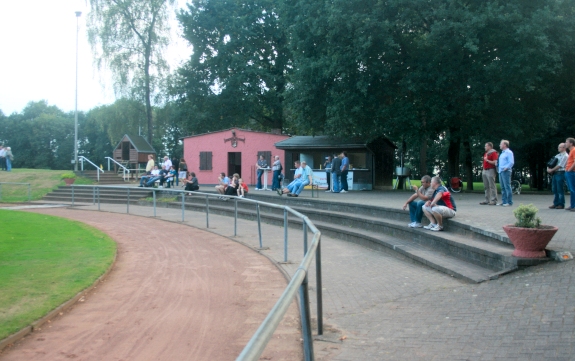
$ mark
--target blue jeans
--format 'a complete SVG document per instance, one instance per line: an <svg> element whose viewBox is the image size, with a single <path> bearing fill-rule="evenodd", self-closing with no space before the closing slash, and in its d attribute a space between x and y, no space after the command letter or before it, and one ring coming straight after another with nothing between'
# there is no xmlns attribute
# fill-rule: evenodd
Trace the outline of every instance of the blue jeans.
<svg viewBox="0 0 575 361"><path fill-rule="evenodd" d="M257 181L256 188L261 189L262 189L262 178L263 170L257 170Z"/></svg>
<svg viewBox="0 0 575 361"><path fill-rule="evenodd" d="M348 170L346 170L341 172L341 190L343 190L348 191L348 185L347 180Z"/></svg>
<svg viewBox="0 0 575 361"><path fill-rule="evenodd" d="M274 170L273 172L272 189L272 190L276 190L276 189L280 188L279 176L281 172L278 170Z"/></svg>
<svg viewBox="0 0 575 361"><path fill-rule="evenodd" d="M295 190L295 191L291 193L298 195L301 193L305 186L309 184L309 179L305 179L307 180L301 181L296 185Z"/></svg>
<svg viewBox="0 0 575 361"><path fill-rule="evenodd" d="M409 206L410 219L412 223L413 222L421 223L422 219L423 213L422 207L426 202L422 200L414 200L408 204Z"/></svg>
<svg viewBox="0 0 575 361"><path fill-rule="evenodd" d="M565 200L564 187L563 187L565 180L565 172L558 172L553 175L552 182L552 189L554 194L554 198L553 205L556 206L565 206Z"/></svg>
<svg viewBox="0 0 575 361"><path fill-rule="evenodd" d="M569 189L570 193L570 208L575 209L575 172L565 172L565 175Z"/></svg>
<svg viewBox="0 0 575 361"><path fill-rule="evenodd" d="M291 192L289 193L294 193L299 186L299 185L301 182L302 181L298 178L299 179L293 180L289 185L288 183L287 189Z"/></svg>
<svg viewBox="0 0 575 361"><path fill-rule="evenodd" d="M7 171L11 171L12 167L10 158L8 157L6 157L6 169Z"/></svg>
<svg viewBox="0 0 575 361"><path fill-rule="evenodd" d="M148 187L152 187L156 181L162 179L162 177L161 176L157 176L155 177L149 177L151 178L147 181L146 186Z"/></svg>
<svg viewBox="0 0 575 361"><path fill-rule="evenodd" d="M340 175L339 175L336 173L332 173L331 176L332 179L331 180L333 184L333 192L337 193L340 192Z"/></svg>
<svg viewBox="0 0 575 361"><path fill-rule="evenodd" d="M511 205L513 204L511 187L511 170L506 170L508 171L503 171L499 173L500 183L502 194L502 204L507 204Z"/></svg>

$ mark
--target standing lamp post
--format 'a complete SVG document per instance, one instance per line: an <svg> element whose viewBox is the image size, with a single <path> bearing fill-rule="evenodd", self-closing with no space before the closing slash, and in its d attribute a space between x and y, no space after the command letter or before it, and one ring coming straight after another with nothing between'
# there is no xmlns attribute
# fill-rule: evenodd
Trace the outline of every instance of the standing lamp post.
<svg viewBox="0 0 575 361"><path fill-rule="evenodd" d="M78 171L78 114L77 110L78 96L78 45L79 23L79 18L81 14L80 10L75 12L77 18L76 51L76 76L75 99L75 126L74 149L74 171Z"/></svg>

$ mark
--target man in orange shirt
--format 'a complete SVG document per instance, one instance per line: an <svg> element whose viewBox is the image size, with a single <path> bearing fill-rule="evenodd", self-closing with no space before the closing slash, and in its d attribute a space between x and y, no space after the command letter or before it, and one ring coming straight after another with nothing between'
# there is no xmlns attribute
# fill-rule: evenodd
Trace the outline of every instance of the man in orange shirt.
<svg viewBox="0 0 575 361"><path fill-rule="evenodd" d="M497 151L493 149L493 143L487 142L485 145L485 153L483 157L483 167L482 178L484 186L485 194L485 200L479 204L484 205L496 205L498 200L497 197L497 191L495 182L496 178L496 169L498 157Z"/></svg>
<svg viewBox="0 0 575 361"><path fill-rule="evenodd" d="M565 168L565 177L569 188L570 194L570 207L567 207L564 209L575 213L575 139L570 137L571 138L567 138L565 144L569 150L569 154L567 162Z"/></svg>

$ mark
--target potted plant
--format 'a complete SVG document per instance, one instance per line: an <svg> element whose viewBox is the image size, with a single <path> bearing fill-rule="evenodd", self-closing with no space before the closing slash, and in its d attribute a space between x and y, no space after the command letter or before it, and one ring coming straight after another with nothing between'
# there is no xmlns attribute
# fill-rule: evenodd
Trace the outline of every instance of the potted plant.
<svg viewBox="0 0 575 361"><path fill-rule="evenodd" d="M67 172L63 174L62 173L61 177L64 181L68 186L74 183L77 175L71 172Z"/></svg>
<svg viewBox="0 0 575 361"><path fill-rule="evenodd" d="M514 210L514 214L517 220L516 224L503 226L503 228L515 248L515 250L512 255L521 258L542 258L546 257L545 248L557 231L557 227L549 225L541 225L541 220L537 215L538 210L533 204L525 205L522 204Z"/></svg>

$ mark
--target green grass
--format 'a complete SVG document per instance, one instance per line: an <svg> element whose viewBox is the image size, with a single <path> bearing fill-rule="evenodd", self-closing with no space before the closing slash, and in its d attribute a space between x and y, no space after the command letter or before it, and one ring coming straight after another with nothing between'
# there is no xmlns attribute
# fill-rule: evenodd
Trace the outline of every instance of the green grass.
<svg viewBox="0 0 575 361"><path fill-rule="evenodd" d="M51 216L17 211L0 210L2 229L0 236L0 340L29 325L89 286L106 271L113 261L116 250L116 243L102 232L81 223Z"/></svg>
<svg viewBox="0 0 575 361"><path fill-rule="evenodd" d="M31 200L41 200L46 194L60 186L65 184L60 176L70 171L60 170L13 169L11 172L1 172L0 183L4 182L21 183L31 183ZM23 202L28 201L28 185L0 184L1 189L0 202L8 203L15 202ZM92 180L85 178L77 177L74 184L95 184Z"/></svg>

